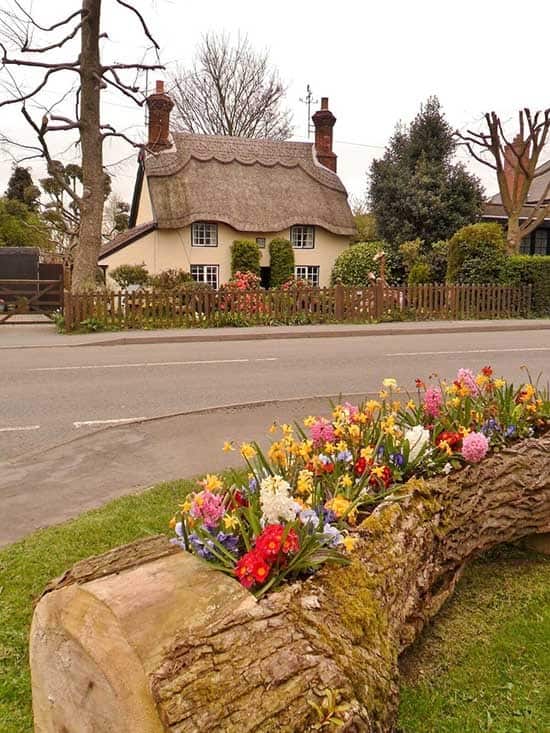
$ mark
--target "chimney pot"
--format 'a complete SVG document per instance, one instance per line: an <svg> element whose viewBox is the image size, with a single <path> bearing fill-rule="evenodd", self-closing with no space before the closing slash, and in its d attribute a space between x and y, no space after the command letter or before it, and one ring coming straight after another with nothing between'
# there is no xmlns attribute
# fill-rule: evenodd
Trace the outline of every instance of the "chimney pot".
<svg viewBox="0 0 550 733"><path fill-rule="evenodd" d="M171 147L169 136L170 134L170 113L174 105L171 99L164 91L164 82L161 80L156 80L155 93L150 95L147 99L147 103L149 114L148 137L147 148L151 151L156 152Z"/></svg>
<svg viewBox="0 0 550 733"><path fill-rule="evenodd" d="M321 109L316 112L312 118L315 129L315 151L319 162L324 166L335 172L337 169L337 157L333 151L333 129L336 119L328 107L328 97L321 97Z"/></svg>

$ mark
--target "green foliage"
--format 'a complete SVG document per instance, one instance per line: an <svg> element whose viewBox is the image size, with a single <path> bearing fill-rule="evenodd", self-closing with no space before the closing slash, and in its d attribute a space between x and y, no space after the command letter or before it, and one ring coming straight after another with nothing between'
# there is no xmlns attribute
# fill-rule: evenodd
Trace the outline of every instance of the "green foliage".
<svg viewBox="0 0 550 733"><path fill-rule="evenodd" d="M276 288L281 286L294 277L295 257L291 242L287 239L281 238L275 238L269 243L270 263L271 270L270 273L270 287Z"/></svg>
<svg viewBox="0 0 550 733"><path fill-rule="evenodd" d="M398 126L381 159L374 160L371 166L369 193L372 211L376 219L377 228L380 238L396 244L418 238L430 243L450 237L457 229L478 219L481 213L483 201L483 190L478 179L467 172L463 165L451 162L457 145L451 127L446 120L436 97L430 97L409 127Z"/></svg>
<svg viewBox="0 0 550 733"><path fill-rule="evenodd" d="M532 284L532 308L534 315L550 317L550 256L513 255L508 258L506 263L508 279L513 285Z"/></svg>
<svg viewBox="0 0 550 733"><path fill-rule="evenodd" d="M433 276L432 269L427 262L420 260L411 267L408 277L409 284L423 284L433 282Z"/></svg>
<svg viewBox="0 0 550 733"><path fill-rule="evenodd" d="M331 284L341 283L347 285L358 287L365 287L370 283L369 274L374 273L377 277L379 274L379 263L374 259L376 254L383 249L385 243L379 242L370 242L366 243L359 243L352 245L341 253L336 260L331 273Z"/></svg>
<svg viewBox="0 0 550 733"><path fill-rule="evenodd" d="M378 239L376 224L376 219L372 213L354 213L354 219L357 231L357 232L352 241L356 243L375 241Z"/></svg>
<svg viewBox="0 0 550 733"><path fill-rule="evenodd" d="M145 285L149 280L149 274L144 263L140 264L124 264L117 267L109 272L110 277L122 288L126 288L130 285Z"/></svg>
<svg viewBox="0 0 550 733"><path fill-rule="evenodd" d="M8 186L5 193L6 198L12 200L17 200L27 205L30 211L36 210L37 206L37 201L40 195L40 190L34 183L29 169L19 166L14 166L12 174L8 182Z"/></svg>
<svg viewBox="0 0 550 733"><path fill-rule="evenodd" d="M149 276L148 283L154 288L162 290L172 290L186 285L191 282L195 282L190 274L186 271L182 269L171 268L154 275Z"/></svg>
<svg viewBox="0 0 550 733"><path fill-rule="evenodd" d="M445 282L447 269L448 249L448 241L439 241L432 244L426 256L432 271L432 282L442 283Z"/></svg>
<svg viewBox="0 0 550 733"><path fill-rule="evenodd" d="M417 239L404 242L400 244L398 250L401 256L406 273L409 274L420 256L424 243L422 240L417 238Z"/></svg>
<svg viewBox="0 0 550 733"><path fill-rule="evenodd" d="M52 250L52 244L48 236L48 232L44 222L38 214L30 210L27 205L16 199L0 198L0 246L23 247L27 246L38 247L43 250Z"/></svg>
<svg viewBox="0 0 550 733"><path fill-rule="evenodd" d="M251 272L256 275L260 275L260 259L261 255L259 247L255 241L249 240L235 240L231 247L231 272L233 276L237 272Z"/></svg>
<svg viewBox="0 0 550 733"><path fill-rule="evenodd" d="M462 283L497 283L506 281L506 242L502 228L498 223L480 223L463 227L452 236L448 244L447 281Z"/></svg>

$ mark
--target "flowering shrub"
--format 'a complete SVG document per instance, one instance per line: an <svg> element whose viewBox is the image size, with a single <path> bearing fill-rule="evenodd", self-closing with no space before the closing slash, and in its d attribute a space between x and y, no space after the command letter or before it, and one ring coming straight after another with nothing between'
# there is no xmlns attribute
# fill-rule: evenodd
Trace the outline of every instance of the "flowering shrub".
<svg viewBox="0 0 550 733"><path fill-rule="evenodd" d="M221 311L230 312L232 305L236 306L236 312L245 316L260 313L265 310L261 288L261 280L259 276L249 271L237 271L228 282L223 285L219 291L221 297L219 301L219 307ZM222 299L224 295L229 296L227 300Z"/></svg>
<svg viewBox="0 0 550 733"><path fill-rule="evenodd" d="M356 405L346 402L334 406L330 416L310 416L300 425L273 425L269 432L278 435L264 454L256 443L244 443L239 448L248 470L247 484L224 481L216 475L208 475L200 483L200 490L189 495L171 523L176 533L175 542L234 578L259 596L288 580L306 576L325 563L347 563L356 541L356 527L381 499L396 492L396 486L412 477L446 475L469 463L478 463L492 450L499 450L515 440L544 433L550 425L550 403L548 390L540 390L531 380L517 388L494 376L491 367L484 367L476 376L469 369L460 369L453 381L428 384L417 378L415 398L400 388L394 378L385 379L378 397ZM237 449L227 441L224 451Z"/></svg>

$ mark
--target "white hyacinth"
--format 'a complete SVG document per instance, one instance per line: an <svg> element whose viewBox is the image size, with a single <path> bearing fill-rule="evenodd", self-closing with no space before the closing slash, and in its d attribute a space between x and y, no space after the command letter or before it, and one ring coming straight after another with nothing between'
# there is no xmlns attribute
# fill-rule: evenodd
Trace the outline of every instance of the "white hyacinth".
<svg viewBox="0 0 550 733"><path fill-rule="evenodd" d="M410 447L409 460L409 464L416 460L430 440L430 432L421 425L417 425L406 431L404 437L408 442Z"/></svg>
<svg viewBox="0 0 550 733"><path fill-rule="evenodd" d="M263 518L267 524L273 524L277 523L281 520L285 520L289 521L295 519L298 506L295 501L290 495L291 488L288 482L279 475L264 478L260 485L260 502L262 510Z"/></svg>

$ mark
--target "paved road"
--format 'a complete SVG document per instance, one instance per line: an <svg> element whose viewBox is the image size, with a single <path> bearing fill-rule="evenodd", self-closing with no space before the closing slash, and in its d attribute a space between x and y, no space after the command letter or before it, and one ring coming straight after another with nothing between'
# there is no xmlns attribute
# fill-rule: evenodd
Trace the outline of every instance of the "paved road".
<svg viewBox="0 0 550 733"><path fill-rule="evenodd" d="M171 343L122 346L2 350L0 461L58 444L107 424L231 404L265 400L299 398L306 396L375 391L384 377L394 375L403 385L432 372L450 376L460 366L471 365L475 368L490 362L507 378L521 379L520 366L527 363L534 373L544 370L550 359L550 330L508 333L438 334L319 339L202 343Z"/></svg>
<svg viewBox="0 0 550 733"><path fill-rule="evenodd" d="M220 452L224 439L246 440L263 435L273 416L285 421L323 410L325 399L303 399L309 395L354 395L376 391L384 377L393 376L406 385L433 372L451 377L459 366L477 368L490 362L505 379L522 379L521 365L528 364L533 374L543 372L546 380L550 375L550 330L509 333L438 334L241 342L144 344L124 346L0 350L2 369L0 388L1 421L0 426L0 545L14 540L39 527L64 520L106 500L164 480L222 468L236 457ZM214 410L214 406L275 400L279 401L254 407ZM178 417L135 423L125 421L188 412Z"/></svg>

